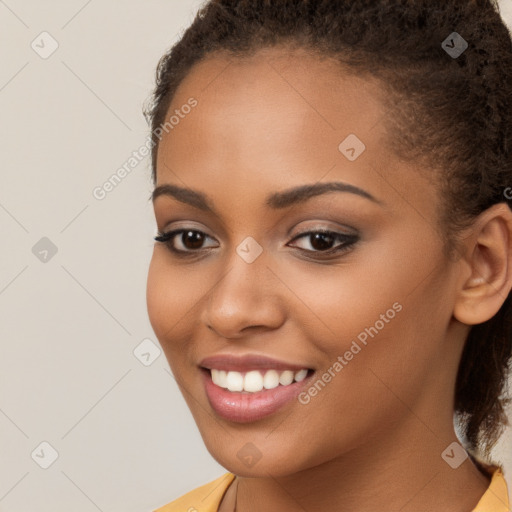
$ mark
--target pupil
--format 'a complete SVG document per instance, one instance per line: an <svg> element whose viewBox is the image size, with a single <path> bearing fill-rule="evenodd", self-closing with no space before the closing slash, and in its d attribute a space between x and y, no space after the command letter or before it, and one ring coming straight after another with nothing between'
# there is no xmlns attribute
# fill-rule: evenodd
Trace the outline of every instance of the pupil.
<svg viewBox="0 0 512 512"><path fill-rule="evenodd" d="M331 245L333 241L333 237L327 234L323 233L319 233L312 235L312 236L315 243L310 244L316 249L318 250L322 250L331 249L330 245ZM325 242L325 238L326 239L330 240L326 244L321 242L323 239ZM320 244L316 243L320 240Z"/></svg>
<svg viewBox="0 0 512 512"><path fill-rule="evenodd" d="M191 244L187 244L182 237L182 242L183 240L185 246L189 248L200 248L202 244L203 240L203 235L200 233L192 231L190 231L186 233L183 233L183 237L187 237L187 240L192 243ZM192 245L192 247L189 246Z"/></svg>

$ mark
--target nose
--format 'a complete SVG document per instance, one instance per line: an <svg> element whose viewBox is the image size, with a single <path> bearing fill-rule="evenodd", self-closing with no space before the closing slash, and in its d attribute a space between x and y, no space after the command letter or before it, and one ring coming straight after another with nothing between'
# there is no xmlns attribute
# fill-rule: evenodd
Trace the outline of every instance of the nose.
<svg viewBox="0 0 512 512"><path fill-rule="evenodd" d="M246 335L248 331L277 329L284 322L285 316L283 300L279 291L285 292L286 288L267 265L265 258L260 256L255 262L248 263L235 252L222 275L210 292L208 297L205 301L201 317L203 324L216 333L219 337L233 339L240 338Z"/></svg>

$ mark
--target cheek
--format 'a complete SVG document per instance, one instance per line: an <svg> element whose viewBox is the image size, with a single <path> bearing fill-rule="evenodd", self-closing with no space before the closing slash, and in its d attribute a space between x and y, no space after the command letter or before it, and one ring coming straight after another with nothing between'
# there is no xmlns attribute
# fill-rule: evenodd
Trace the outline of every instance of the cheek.
<svg viewBox="0 0 512 512"><path fill-rule="evenodd" d="M336 269L317 270L304 279L305 272L297 267L296 275L288 274L288 282L294 283L293 292L300 299L295 310L295 320L311 342L322 355L324 370L335 364L339 355L348 362L342 362L343 370L339 366L336 381L343 389L379 390L385 385L379 379L407 387L413 393L437 357L450 314L445 295L449 282L449 272L438 255L432 254L427 258L424 248L391 242L381 244L378 255L366 252L363 257L354 258ZM342 400L350 401L350 397L343 396Z"/></svg>
<svg viewBox="0 0 512 512"><path fill-rule="evenodd" d="M148 315L152 327L162 347L169 362L194 356L195 344L190 343L193 331L199 324L201 312L212 284L205 276L203 272L197 270L188 270L183 266L171 262L167 251L164 247L156 246L149 267L147 280L146 297Z"/></svg>
<svg viewBox="0 0 512 512"><path fill-rule="evenodd" d="M147 281L146 298L149 319L153 329L162 346L166 349L166 339L174 336L173 332L177 327L178 321L186 315L188 301L183 279L178 276L178 272L172 266L165 263L165 255L161 253L163 248L155 247L152 259L149 268Z"/></svg>
<svg viewBox="0 0 512 512"><path fill-rule="evenodd" d="M146 301L148 314L150 322L155 333L161 342L160 335L165 316L166 304L168 297L163 293L165 289L165 276L160 270L155 249L149 266L146 290Z"/></svg>
<svg viewBox="0 0 512 512"><path fill-rule="evenodd" d="M400 309L411 287L411 276L400 262L393 262L388 254L380 254L371 261L369 252L361 251L351 255L341 264L329 267L311 267L306 268L299 264L282 269L281 273L287 286L283 291L283 296L288 298L288 311L306 338L310 340L324 353L332 355L342 354L350 348L351 341L359 338L363 343L366 338L370 339L368 332L375 333L375 323L379 338L386 335L392 325L400 321Z"/></svg>

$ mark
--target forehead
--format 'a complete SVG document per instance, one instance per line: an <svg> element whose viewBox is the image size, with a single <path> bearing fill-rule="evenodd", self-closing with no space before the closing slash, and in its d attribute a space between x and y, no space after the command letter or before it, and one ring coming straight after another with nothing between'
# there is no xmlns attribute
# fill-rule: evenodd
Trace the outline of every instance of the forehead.
<svg viewBox="0 0 512 512"><path fill-rule="evenodd" d="M246 197L263 188L269 191L307 183L341 180L373 192L386 188L388 195L397 195L408 202L427 201L432 205L432 199L425 189L429 180L417 187L422 176L398 161L388 149L384 125L386 113L380 98L384 91L376 80L356 75L332 59L322 58L304 51L274 48L260 51L249 57L241 59L225 54L215 54L194 66L177 90L167 114L166 120L194 97L198 104L190 113L180 116L182 120L161 140L157 161L157 184L172 182L179 185L187 184L196 188L219 190L219 182L229 183L231 190L238 185L237 196ZM349 136L351 141L359 140L364 150L355 162L348 160L339 147ZM390 186L391 172L400 183Z"/></svg>
<svg viewBox="0 0 512 512"><path fill-rule="evenodd" d="M320 164L319 160L321 153L331 160L338 157L338 146L349 134L356 134L366 145L376 149L381 130L379 123L384 113L378 98L380 90L376 83L350 74L331 59L321 59L302 50L278 49L264 49L251 56L242 59L223 54L216 54L194 66L178 88L167 114L166 120L193 97L198 101L197 107L166 135L161 146L165 146L167 156L177 155L193 141L196 151L188 151L187 160L208 154L230 151L230 156L244 152L244 156L262 159L263 150L274 157L277 151L287 154L288 158ZM193 131L194 141L189 139Z"/></svg>
<svg viewBox="0 0 512 512"><path fill-rule="evenodd" d="M248 57L236 58L225 53L215 54L196 64L179 86L169 110L179 108L192 94L201 102L201 112L228 117L241 112L249 116L247 122L260 118L271 128L277 122L296 121L299 116L312 122L316 128L329 128L333 130L342 130L348 127L355 131L363 132L369 125L374 127L384 113L378 96L383 93L377 81L369 76L363 77L333 59L312 54L300 49L276 48L266 48Z"/></svg>

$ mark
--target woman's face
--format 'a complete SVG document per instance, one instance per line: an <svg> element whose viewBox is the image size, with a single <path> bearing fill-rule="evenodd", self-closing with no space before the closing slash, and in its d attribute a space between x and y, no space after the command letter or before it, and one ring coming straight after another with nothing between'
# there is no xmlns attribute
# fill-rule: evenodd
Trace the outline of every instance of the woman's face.
<svg viewBox="0 0 512 512"><path fill-rule="evenodd" d="M438 194L427 169L422 172L396 159L389 151L384 126L387 114L378 100L378 85L347 74L334 64L305 54L269 49L243 61L214 56L197 65L181 84L166 117L175 116L159 147L154 208L159 232L185 230L164 243L156 242L148 276L147 301L151 323L210 453L227 469L240 475L291 474L341 457L389 455L411 443L440 430L452 419L452 391L464 333L452 317L456 263L445 259L437 226ZM243 381L252 390L261 389L262 381L269 389L240 392ZM220 380L213 384L210 368ZM447 446L442 440L438 454Z"/></svg>

